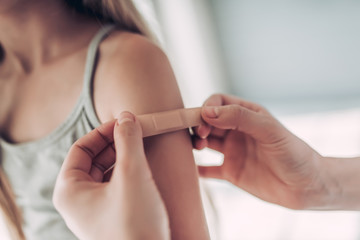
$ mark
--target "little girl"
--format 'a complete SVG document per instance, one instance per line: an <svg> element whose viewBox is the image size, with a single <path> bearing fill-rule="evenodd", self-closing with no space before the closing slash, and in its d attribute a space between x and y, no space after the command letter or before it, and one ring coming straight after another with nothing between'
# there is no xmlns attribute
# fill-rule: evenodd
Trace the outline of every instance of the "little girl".
<svg viewBox="0 0 360 240"><path fill-rule="evenodd" d="M56 177L69 148L79 138L100 124L113 119L119 113L125 110L140 114L184 107L172 70L166 57L160 49L153 43L151 34L133 4L130 0L0 0L0 127L1 139L0 204L13 239L76 239L54 208L51 200ZM169 216L172 239L208 239L208 233L200 197L197 175L189 135L185 130L144 139L145 150L155 181L165 203ZM91 171L102 171L101 166L96 166Z"/></svg>

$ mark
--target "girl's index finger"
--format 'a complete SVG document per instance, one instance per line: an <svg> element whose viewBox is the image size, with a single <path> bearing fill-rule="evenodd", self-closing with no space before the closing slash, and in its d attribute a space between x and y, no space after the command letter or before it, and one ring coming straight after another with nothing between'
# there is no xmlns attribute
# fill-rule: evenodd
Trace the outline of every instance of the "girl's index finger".
<svg viewBox="0 0 360 240"><path fill-rule="evenodd" d="M63 164L62 171L79 170L86 173L90 173L92 163L96 156L104 150L109 144L113 143L113 131L115 120L104 123L98 127L79 139L74 143L70 149L68 154Z"/></svg>

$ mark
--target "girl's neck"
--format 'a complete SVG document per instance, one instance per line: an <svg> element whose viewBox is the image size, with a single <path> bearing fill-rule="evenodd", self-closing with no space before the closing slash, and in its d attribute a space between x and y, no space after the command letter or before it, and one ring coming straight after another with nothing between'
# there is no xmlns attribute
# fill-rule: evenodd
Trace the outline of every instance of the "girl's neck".
<svg viewBox="0 0 360 240"><path fill-rule="evenodd" d="M62 0L18 0L16 4L8 7L4 6L0 6L0 45L3 49L3 62L10 60L17 69L25 73L30 73L40 66L72 53L87 45L89 40L99 27L99 24L94 20L74 13L69 10Z"/></svg>

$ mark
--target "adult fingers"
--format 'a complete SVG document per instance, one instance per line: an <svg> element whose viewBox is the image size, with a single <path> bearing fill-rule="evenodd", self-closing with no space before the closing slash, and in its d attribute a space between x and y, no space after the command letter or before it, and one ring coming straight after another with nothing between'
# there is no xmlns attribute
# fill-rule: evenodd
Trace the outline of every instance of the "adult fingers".
<svg viewBox="0 0 360 240"><path fill-rule="evenodd" d="M200 176L205 178L209 178L224 179L222 171L222 166L198 166L198 171Z"/></svg>
<svg viewBox="0 0 360 240"><path fill-rule="evenodd" d="M211 137L215 137L221 139L222 139L225 137L229 130L225 129L220 129L215 127L211 127L211 129L209 133L204 136L199 136L199 134L197 132L196 134L192 136L192 140L193 146L194 148L200 150L206 147L207 145L207 139Z"/></svg>
<svg viewBox="0 0 360 240"><path fill-rule="evenodd" d="M205 148L206 146L207 148L207 139L203 139L198 137L194 135L194 136L191 137L192 143L194 149L201 150Z"/></svg>
<svg viewBox="0 0 360 240"><path fill-rule="evenodd" d="M211 96L205 101L204 106L220 106L227 105L236 104L253 111L258 112L267 112L265 108L258 104L248 101L245 100L235 96L222 94L215 94Z"/></svg>
<svg viewBox="0 0 360 240"><path fill-rule="evenodd" d="M113 142L113 130L115 121L110 121L100 126L76 141L70 149L68 154L64 162L62 167L62 171L65 172L72 170L76 170L79 174L81 172L85 174L84 177L90 173L93 161L97 156Z"/></svg>
<svg viewBox="0 0 360 240"><path fill-rule="evenodd" d="M267 110L260 105L245 100L237 97L236 96L221 94L216 94L212 95L205 101L203 105L204 107L209 106L220 106L236 104L255 112L261 112L267 114L269 114ZM216 135L216 133L217 129L212 129L212 126L208 124L204 124L200 126L193 129L196 135L203 139L207 138L210 134L211 133ZM224 131L219 131L219 135L218 133L217 136L223 136Z"/></svg>
<svg viewBox="0 0 360 240"><path fill-rule="evenodd" d="M203 125L196 129L195 134L198 137L202 139L205 139L210 136L224 137L226 135L227 131L227 130L217 128L213 126L210 126L207 122L206 124L208 125ZM204 130L207 132L202 131L203 127L205 127L209 130Z"/></svg>
<svg viewBox="0 0 360 240"><path fill-rule="evenodd" d="M235 130L246 133L256 139L267 143L270 139L278 129L279 123L270 115L255 112L237 104L233 104L231 105L222 106L216 107L204 107L201 114L204 121L216 128L222 129L226 129Z"/></svg>
<svg viewBox="0 0 360 240"><path fill-rule="evenodd" d="M210 134L212 127L205 123L202 124L196 127L193 127L193 130L196 135L201 138L204 139Z"/></svg>
<svg viewBox="0 0 360 240"><path fill-rule="evenodd" d="M144 151L142 135L142 131L140 123L132 113L128 112L122 112L118 118L114 128L114 141L116 153L116 161L112 179L110 181L114 178L123 177L132 177L138 175L144 177L149 177L150 170L148 165Z"/></svg>
<svg viewBox="0 0 360 240"><path fill-rule="evenodd" d="M223 150L224 142L222 138L212 137L208 137L207 142L207 147L218 152L221 152L222 154Z"/></svg>
<svg viewBox="0 0 360 240"><path fill-rule="evenodd" d="M211 130L211 126L204 122L200 125L195 127L193 127L193 131L195 134L197 136L203 139L204 139L209 135ZM204 102L203 106L204 106L206 102Z"/></svg>
<svg viewBox="0 0 360 240"><path fill-rule="evenodd" d="M224 140L225 139L216 137L210 136L206 139L195 138L191 141L193 141L193 147L198 150L201 150L207 147L208 148L222 153L223 151Z"/></svg>
<svg viewBox="0 0 360 240"><path fill-rule="evenodd" d="M207 138L212 130L212 127L208 124L205 121L205 123L199 126L194 128L194 132L198 137L203 139ZM207 99L204 103L203 106L205 106L208 104L212 106L221 106L222 104L221 98L220 98L215 95L213 95Z"/></svg>

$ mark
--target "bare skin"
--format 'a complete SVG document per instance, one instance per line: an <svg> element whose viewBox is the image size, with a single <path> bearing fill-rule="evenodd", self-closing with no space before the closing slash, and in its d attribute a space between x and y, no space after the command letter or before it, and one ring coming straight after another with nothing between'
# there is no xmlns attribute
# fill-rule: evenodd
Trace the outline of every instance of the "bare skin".
<svg viewBox="0 0 360 240"><path fill-rule="evenodd" d="M79 16L69 14L60 1L35 0L31 1L17 1L15 5L10 1L0 0L0 43L5 50L5 58L0 67L0 76L7 76L0 79L0 125L1 135L9 142L25 142L42 138L50 133L65 120L73 108L81 92L85 59L88 43L100 27L96 21ZM102 123L111 120L121 112L127 110L138 114L184 107L172 70L166 57L159 48L142 36L115 30L100 46L98 66L95 73L93 99L98 118ZM191 141L187 132L182 131L149 138L144 141L146 155L155 181L168 211L172 239L208 239L208 233L200 196L196 167L193 159ZM4 9L13 9L5 12Z"/></svg>
<svg viewBox="0 0 360 240"><path fill-rule="evenodd" d="M93 21L80 17L70 17L60 0L49 3L39 0L37 1L16 1L21 7L12 5L9 11L2 11L7 7L2 5L0 12L0 43L5 51L5 58L0 67L1 84L0 105L0 123L2 135L10 142L24 142L34 140L45 136L62 123L71 111L81 93L83 71L87 45L100 26ZM45 105L44 100L53 104ZM59 71L64 68L68 71Z"/></svg>
<svg viewBox="0 0 360 240"><path fill-rule="evenodd" d="M194 142L196 148L201 149L207 146L224 154L224 162L221 166L199 167L200 175L204 177L224 179L262 199L288 208L297 209L332 210L360 210L360 191L358 190L360 162L360 158L332 158L322 156L304 142L289 131L264 108L257 104L232 96L219 94L212 96L205 102L201 117L210 125L205 125L195 129L199 137Z"/></svg>

